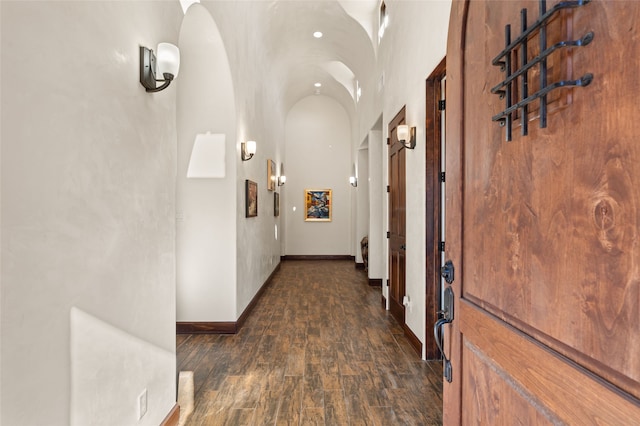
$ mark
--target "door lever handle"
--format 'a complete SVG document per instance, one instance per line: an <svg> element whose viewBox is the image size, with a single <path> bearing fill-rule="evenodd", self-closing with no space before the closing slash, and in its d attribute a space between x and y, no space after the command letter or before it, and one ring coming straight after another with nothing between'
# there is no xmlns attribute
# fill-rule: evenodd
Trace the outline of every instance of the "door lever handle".
<svg viewBox="0 0 640 426"><path fill-rule="evenodd" d="M450 360L447 357L444 348L444 335L441 329L444 325L452 322L454 318L454 294L451 287L447 287L444 292L444 305L442 310L437 313L443 317L437 320L434 326L434 335L436 343L444 359L444 369L443 373L446 380L450 383L452 380L452 369Z"/></svg>
<svg viewBox="0 0 640 426"><path fill-rule="evenodd" d="M440 318L442 319L437 320L434 326L434 335L437 346L441 353L443 358L443 368L444 366L443 374L448 383L452 383L452 370L450 361L447 357L445 353L443 345L444 336L441 332L441 327L453 321L444 318Z"/></svg>

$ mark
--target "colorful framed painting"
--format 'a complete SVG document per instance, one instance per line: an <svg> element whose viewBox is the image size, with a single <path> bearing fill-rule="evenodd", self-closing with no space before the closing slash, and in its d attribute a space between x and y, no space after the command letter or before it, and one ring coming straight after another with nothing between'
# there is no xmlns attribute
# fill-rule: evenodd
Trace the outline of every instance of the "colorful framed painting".
<svg viewBox="0 0 640 426"><path fill-rule="evenodd" d="M275 192L274 193L274 215L275 217L279 217L280 213L280 200L279 193Z"/></svg>
<svg viewBox="0 0 640 426"><path fill-rule="evenodd" d="M305 221L331 221L332 215L332 189L305 189Z"/></svg>
<svg viewBox="0 0 640 426"><path fill-rule="evenodd" d="M275 162L272 160L268 159L267 162L267 189L270 191L274 191L276 187L276 175Z"/></svg>
<svg viewBox="0 0 640 426"><path fill-rule="evenodd" d="M256 217L258 213L258 200L257 196L258 194L257 187L257 183L246 179L245 184L245 205L246 203L245 217Z"/></svg>

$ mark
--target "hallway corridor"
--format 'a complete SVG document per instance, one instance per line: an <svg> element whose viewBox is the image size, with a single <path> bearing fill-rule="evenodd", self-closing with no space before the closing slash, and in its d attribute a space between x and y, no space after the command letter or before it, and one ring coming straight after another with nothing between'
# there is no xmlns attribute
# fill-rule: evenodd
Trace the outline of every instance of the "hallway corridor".
<svg viewBox="0 0 640 426"><path fill-rule="evenodd" d="M177 335L177 371L194 371L195 408L186 425L442 425L442 376L440 362L422 362L395 321L382 307L379 287L369 287L365 272L355 269L352 261L284 261L260 300L237 335Z"/></svg>

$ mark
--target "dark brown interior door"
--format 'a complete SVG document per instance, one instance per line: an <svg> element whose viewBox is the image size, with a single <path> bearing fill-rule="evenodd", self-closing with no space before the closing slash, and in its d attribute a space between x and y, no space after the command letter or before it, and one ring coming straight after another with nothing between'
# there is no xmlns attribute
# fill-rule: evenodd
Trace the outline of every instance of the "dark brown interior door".
<svg viewBox="0 0 640 426"><path fill-rule="evenodd" d="M396 127L405 122L405 110L404 106L389 124L389 250L389 299L390 311L400 325L405 325L405 308L402 301L405 295L406 255L406 214L405 209L406 203L405 178L405 147L396 138Z"/></svg>
<svg viewBox="0 0 640 426"><path fill-rule="evenodd" d="M552 14L545 27L547 41L541 39L541 29L534 30L509 54L495 66L491 61L547 12L551 13L559 2L477 0L453 2L447 56L447 139L446 254L455 267L452 286L455 297L455 320L445 327L445 351L451 359L452 381L444 384L444 424L522 424L623 425L640 424L640 166L640 122L637 118L640 89L640 43L637 39L640 16L640 1L564 2L572 7ZM592 31L593 41L571 48L559 47L547 59L547 83L543 82L543 64L527 65L548 48L566 40L584 40ZM560 81L578 80L590 73L594 77L589 85L575 88L563 83L546 95L547 111L540 97L525 107L517 103ZM511 74L528 67L526 82L516 76L512 85L495 88ZM509 106L507 102L518 105L502 124L492 120ZM513 141L505 141L510 126ZM510 41L505 27L511 25Z"/></svg>

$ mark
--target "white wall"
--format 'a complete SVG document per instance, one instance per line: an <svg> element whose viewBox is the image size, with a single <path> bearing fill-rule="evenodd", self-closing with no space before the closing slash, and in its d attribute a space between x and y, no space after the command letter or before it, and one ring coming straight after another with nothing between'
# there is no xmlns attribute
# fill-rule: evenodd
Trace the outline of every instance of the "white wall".
<svg viewBox="0 0 640 426"><path fill-rule="evenodd" d="M369 201L369 154L367 146L368 142L357 151L357 174L358 179L356 191L357 206L356 215L356 235L355 239L356 257L356 263L363 263L361 247L361 241L364 237L369 235L370 208Z"/></svg>
<svg viewBox="0 0 640 426"><path fill-rule="evenodd" d="M154 47L161 41L177 42L182 12L178 2L1 2L2 59L1 137L2 149L2 277L2 341L1 422L5 425L67 425L91 407L95 424L117 422L116 418L137 419L137 395L147 387L149 411L141 424L159 424L175 403L175 173L176 169L175 86L156 94L147 94L138 81L139 45ZM108 347L121 343L121 337L141 342L131 346L127 359L140 365L139 380L130 380L125 369L114 369L110 381L75 382L74 392L85 394L81 407L71 399L72 370L95 374L109 370L119 355L105 351L102 357L84 356L93 346ZM73 321L76 330L92 329L89 318L96 318L114 333L86 334L71 347L72 309L76 308L88 314Z"/></svg>
<svg viewBox="0 0 640 426"><path fill-rule="evenodd" d="M281 108L282 97L281 86L273 84L282 78L274 73L276 69L265 45L264 35L268 28L268 22L264 17L269 13L271 3L259 1L208 1L203 4L216 22L226 49L232 76L235 100L236 126L235 152L236 172L235 190L236 256L236 317L229 320L234 321L240 316L279 263L281 254L281 239L275 239L274 227L281 224L282 217L276 218L273 214L273 192L266 189L267 159L271 159L278 165L284 161L284 131L285 113ZM246 178L258 183L258 217L245 218L245 182ZM257 143L257 153L253 159L246 161L240 160L240 142L254 139Z"/></svg>
<svg viewBox="0 0 640 426"><path fill-rule="evenodd" d="M383 186L386 179L382 174L382 169L383 159L382 155L383 149L386 143L383 138L380 130L371 130L368 137L369 143L368 155L369 153L369 264L368 275L370 279L386 279L385 259L383 255L383 248L387 241L386 236L387 225L383 220L383 206L386 205L386 190L383 190ZM386 292L386 283L383 283L382 290Z"/></svg>
<svg viewBox="0 0 640 426"><path fill-rule="evenodd" d="M426 186L425 165L425 143L424 124L426 115L425 96L425 80L446 54L446 41L451 3L446 0L435 1L388 1L387 6L390 22L380 46L379 57L385 77L383 119L383 135L388 135L388 123L406 103L406 123L417 127L417 144L415 149L407 152L406 159L407 192L406 217L407 224L406 255L406 293L412 301L406 311L406 323L418 338L424 343L425 331L425 304L426 258L425 190ZM385 145L383 152L383 175L385 179L384 186L388 183L386 168L388 151Z"/></svg>
<svg viewBox="0 0 640 426"><path fill-rule="evenodd" d="M287 115L285 137L287 165L286 204L286 234L285 249L287 255L349 255L351 251L351 188L349 181L352 165L350 136L352 127L347 113L341 105L331 98L320 95L305 98L296 104ZM333 198L332 222L305 222L304 217L304 189L331 189Z"/></svg>
<svg viewBox="0 0 640 426"><path fill-rule="evenodd" d="M2 273L2 258L0 255L0 383L2 382L2 364L3 366L2 357L2 341L3 317L2 312L3 298L2 293L3 293L1 281ZM2 136L0 132L0 225L2 222L2 198L1 194L2 182L2 154L1 156L2 148ZM2 406L3 402L2 393L2 388L0 384L0 426L2 423ZM0 65L0 99L2 99L2 89L4 86L1 79L2 73L2 69ZM4 31L2 31L0 25L0 47L3 46L3 39ZM2 226L0 226L0 248L3 248L2 241ZM0 5L0 24L1 26L3 9ZM2 127L2 117L0 114L0 130ZM2 63L0 57L0 64Z"/></svg>
<svg viewBox="0 0 640 426"><path fill-rule="evenodd" d="M201 4L194 4L188 10L184 18L180 32L181 68L177 86L178 166L177 183L177 238L176 243L177 291L177 321L235 321L238 316L236 309L236 192L236 160L238 156L236 146L236 113L232 79L226 52L216 24L207 10ZM187 178L187 171L196 135L208 132L225 135L225 178Z"/></svg>
<svg viewBox="0 0 640 426"><path fill-rule="evenodd" d="M141 425L156 426L162 419L162 410L166 410L165 403L175 400L175 385L168 386L167 373L175 370L176 360L175 353L156 346L110 325L74 307L70 313L71 401L70 424L74 426L99 425L109 426L118 425ZM153 414L146 415L139 421L136 400L146 388L147 395L148 412ZM155 368L148 368L149 364L153 364Z"/></svg>

